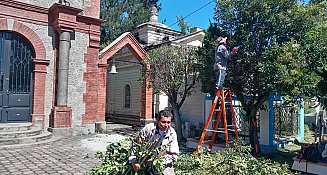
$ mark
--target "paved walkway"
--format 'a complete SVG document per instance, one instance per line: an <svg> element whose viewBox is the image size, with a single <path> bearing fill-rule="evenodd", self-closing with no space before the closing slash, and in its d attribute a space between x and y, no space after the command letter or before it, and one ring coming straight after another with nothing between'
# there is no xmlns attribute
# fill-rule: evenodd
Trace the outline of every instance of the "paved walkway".
<svg viewBox="0 0 327 175"><path fill-rule="evenodd" d="M0 175L29 174L33 174L41 175L48 174L55 175L59 174L68 175L70 174L79 175L85 174L90 168L94 167L100 163L98 159L96 159L94 155L97 150L105 150L105 147L111 142L118 141L126 136L135 133L132 129L113 129L109 134L105 135L102 134L70 138L72 139L63 139L46 145L34 146L30 146L22 148L8 149L0 150Z"/></svg>

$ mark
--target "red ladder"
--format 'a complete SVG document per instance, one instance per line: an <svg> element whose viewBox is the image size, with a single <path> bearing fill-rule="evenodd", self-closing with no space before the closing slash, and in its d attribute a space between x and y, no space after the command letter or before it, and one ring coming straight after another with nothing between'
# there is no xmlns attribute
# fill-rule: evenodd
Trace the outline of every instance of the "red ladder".
<svg viewBox="0 0 327 175"><path fill-rule="evenodd" d="M228 144L228 132L228 128L226 114L226 98L228 98L230 102L230 109L232 114L233 128L234 126L235 136L236 140L238 140L238 127L237 129L235 114L232 102L232 93L230 89L226 89L222 88L217 90L215 98L210 111L209 117L208 117L201 136L197 147L196 154L197 156L199 152L199 151L202 147L203 142L207 132L209 131L213 132L211 139L211 142L208 149L212 149L216 136L217 131L218 132L224 132L225 134L225 142L227 146ZM214 129L212 130L208 129L212 119L212 117L215 111L216 107L217 104L219 100L221 101L220 106L220 110L219 110L217 115L217 119L215 122ZM224 131L219 131L218 128L219 123L223 114Z"/></svg>

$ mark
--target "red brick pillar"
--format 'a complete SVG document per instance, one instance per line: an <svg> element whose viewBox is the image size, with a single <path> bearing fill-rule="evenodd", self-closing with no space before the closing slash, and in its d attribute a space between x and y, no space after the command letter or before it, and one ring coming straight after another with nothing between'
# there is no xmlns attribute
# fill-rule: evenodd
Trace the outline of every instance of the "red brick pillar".
<svg viewBox="0 0 327 175"><path fill-rule="evenodd" d="M33 125L37 126L44 127L44 121L45 113L44 115L45 107L45 95L46 71L46 67L49 63L49 60L39 59L37 58L33 60L33 61L35 65L34 72L34 85L33 90L34 94L33 99L33 106L32 121Z"/></svg>
<svg viewBox="0 0 327 175"><path fill-rule="evenodd" d="M105 121L105 117L106 101L106 89L107 65L105 64L99 64L99 73L98 90L98 105L99 103L98 109L98 113L97 122L100 122Z"/></svg>
<svg viewBox="0 0 327 175"><path fill-rule="evenodd" d="M106 95L105 91L106 87L105 88L106 78L106 64L102 65L98 65L99 59L98 57L100 41L100 26L103 21L96 19L92 19L92 21L89 20L88 23L92 22L89 27L90 31L89 36L90 36L89 41L88 51L85 56L84 61L86 65L86 71L84 74L83 78L86 85L86 91L83 95L83 99L85 106L85 113L82 120L83 125L90 124L95 124L95 128L96 132L104 132L106 129L105 116L104 112L105 106L105 101Z"/></svg>
<svg viewBox="0 0 327 175"><path fill-rule="evenodd" d="M144 75L144 80L142 84L142 91L141 108L141 120L144 120L145 123L150 120L152 121L152 108L153 94L152 83L149 76L150 76L150 67L149 65L145 65L146 67L146 71Z"/></svg>
<svg viewBox="0 0 327 175"><path fill-rule="evenodd" d="M84 59L85 64L86 62L86 71L83 76L83 79L86 84L86 90L84 94L83 95L83 101L85 105L85 114L83 114L82 121L83 125L88 124L93 124L96 122L98 115L98 80L98 59L97 54L98 56L98 49L96 48L90 47L88 48L88 52Z"/></svg>
<svg viewBox="0 0 327 175"><path fill-rule="evenodd" d="M102 132L106 131L105 113L106 97L106 64L102 65L103 64L98 64L99 60L98 55L99 51L100 39L100 26L103 22L103 20L96 19L92 19L92 21L88 21L89 23L92 22L89 27L90 31L89 32L89 37L90 35L89 42L88 53L86 54L84 62L86 63L87 70L84 74L83 78L86 83L86 91L83 95L83 100L85 104L85 113L83 116L83 124L91 124L95 123L95 128L96 132Z"/></svg>

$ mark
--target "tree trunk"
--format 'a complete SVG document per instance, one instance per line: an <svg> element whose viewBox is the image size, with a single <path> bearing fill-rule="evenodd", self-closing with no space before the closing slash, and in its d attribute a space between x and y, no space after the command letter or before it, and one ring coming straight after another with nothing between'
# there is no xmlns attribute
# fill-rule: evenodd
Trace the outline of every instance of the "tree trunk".
<svg viewBox="0 0 327 175"><path fill-rule="evenodd" d="M173 105L172 103L173 116L174 114L175 128L177 134L178 140L178 141L182 141L184 139L182 134L181 121L179 110L176 105Z"/></svg>
<svg viewBox="0 0 327 175"><path fill-rule="evenodd" d="M258 125L257 121L256 116L257 111L253 110L252 109L249 115L248 115L250 120L249 121L250 129L249 127L250 135L250 143L252 147L253 148L252 153L253 156L257 156L260 151L260 146L258 136Z"/></svg>

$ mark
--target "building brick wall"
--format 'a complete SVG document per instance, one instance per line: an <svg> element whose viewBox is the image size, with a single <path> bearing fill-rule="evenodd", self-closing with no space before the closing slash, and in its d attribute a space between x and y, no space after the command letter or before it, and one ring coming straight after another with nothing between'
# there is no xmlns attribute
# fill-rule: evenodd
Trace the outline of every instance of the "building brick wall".
<svg viewBox="0 0 327 175"><path fill-rule="evenodd" d="M49 8L54 4L57 3L59 3L59 0L15 0L15 1L29 4L42 7ZM87 7L89 7L91 5L91 1L93 0L67 0L65 1L69 2L70 6L77 8L84 9Z"/></svg>
<svg viewBox="0 0 327 175"><path fill-rule="evenodd" d="M85 103L85 112L83 116L83 124L87 124L96 122L98 115L98 110L99 112L98 105L98 73L99 75L98 68L98 56L97 58L98 52L98 48L92 47L88 47L87 54L85 54L85 57L84 62L86 65L86 71L83 75L83 79L86 83L86 90L84 94L83 95L83 99Z"/></svg>
<svg viewBox="0 0 327 175"><path fill-rule="evenodd" d="M70 6L84 10L83 13L83 15L95 18L99 18L100 0L67 0L68 3L69 1ZM59 3L59 0L14 0L16 1L34 5L47 8L50 8L53 4L58 3Z"/></svg>
<svg viewBox="0 0 327 175"><path fill-rule="evenodd" d="M95 18L99 18L100 14L100 0L89 0L89 2L87 3L85 3L85 15L88 16Z"/></svg>
<svg viewBox="0 0 327 175"><path fill-rule="evenodd" d="M45 127L48 127L49 121L49 117L51 113L52 104L53 100L53 92L54 64L54 47L55 42L54 42L56 35L53 30L51 26L47 26L36 24L26 22L22 23L25 25L35 32L42 42L46 51L46 55L44 59L49 60L49 64L46 68L44 76L46 82L45 83L45 87L41 87L41 88L45 88L45 93L43 99L44 97L45 103L43 104L44 112L44 119ZM40 82L36 80L36 83L40 83Z"/></svg>
<svg viewBox="0 0 327 175"><path fill-rule="evenodd" d="M98 64L98 50L100 38L100 25L102 21L98 19L99 7L99 0L69 1L72 7L84 9L80 14L78 9L63 7L75 11L78 13L66 15L64 11L59 11L61 19L56 21L54 13L58 13L58 11L52 11L48 9L57 1L45 0L22 0L18 1L2 0L0 3L0 30L12 30L20 34L30 41L36 52L35 65L35 78L33 106L33 112L32 116L33 120L40 120L44 121L46 127L48 127L50 120L49 116L53 111L58 113L57 120L52 126L57 127L68 127L72 126L78 130L84 127L92 130L96 121L100 122L104 122L104 111L102 116L99 116L98 93L98 77L99 73ZM69 62L70 70L68 80L68 107L63 106L55 107L55 75L56 65L56 58L58 46L58 32L61 26L72 31L72 37ZM70 111L72 111L71 119L68 120L61 117ZM69 17L70 21L65 21L64 17ZM58 9L64 6L54 6Z"/></svg>
<svg viewBox="0 0 327 175"><path fill-rule="evenodd" d="M85 112L85 104L83 100L83 95L86 90L86 83L83 79L84 72L86 72L86 66L84 62L84 56L87 52L87 48L89 41L89 35L78 32L75 32L74 35L73 40L71 40L71 45L69 57L69 65L68 88L68 104L72 109L72 126L82 126L82 117Z"/></svg>
<svg viewBox="0 0 327 175"><path fill-rule="evenodd" d="M98 85L98 115L97 122L104 121L105 121L105 117L106 101L107 94L105 93L106 91L107 69L107 65L105 64L99 64L99 68Z"/></svg>

